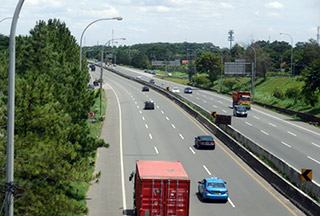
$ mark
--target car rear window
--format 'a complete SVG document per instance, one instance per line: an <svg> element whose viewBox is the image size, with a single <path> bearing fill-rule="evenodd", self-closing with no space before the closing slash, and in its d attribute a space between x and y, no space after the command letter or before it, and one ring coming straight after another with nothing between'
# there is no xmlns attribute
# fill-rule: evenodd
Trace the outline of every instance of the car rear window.
<svg viewBox="0 0 320 216"><path fill-rule="evenodd" d="M200 140L207 141L213 141L213 138L210 136L200 136Z"/></svg>
<svg viewBox="0 0 320 216"><path fill-rule="evenodd" d="M223 183L208 183L208 187L220 188L224 188L225 187Z"/></svg>

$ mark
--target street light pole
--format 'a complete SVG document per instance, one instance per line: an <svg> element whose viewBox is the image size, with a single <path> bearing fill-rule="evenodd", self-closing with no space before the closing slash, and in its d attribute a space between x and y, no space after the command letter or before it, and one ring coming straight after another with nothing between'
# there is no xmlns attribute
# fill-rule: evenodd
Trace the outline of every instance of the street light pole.
<svg viewBox="0 0 320 216"><path fill-rule="evenodd" d="M102 86L103 70L104 54L104 47L106 47L108 43L108 46L110 46L110 42L112 42L116 40L127 40L124 38L114 38L110 40L103 46L102 45L101 52L101 57L100 78L100 83L99 81L100 85L100 117L101 121L103 119L102 116Z"/></svg>
<svg viewBox="0 0 320 216"><path fill-rule="evenodd" d="M104 18L98 19L92 22L86 26L81 35L80 42L80 47L79 68L81 72L82 66L82 39L84 34L88 27L97 22L105 20L116 20L120 21L124 18L120 17L114 17L112 18Z"/></svg>
<svg viewBox="0 0 320 216"><path fill-rule="evenodd" d="M6 180L5 201L4 199L5 205L6 216L13 216L13 203L14 199L13 194L15 189L14 180L14 126L15 94L15 41L16 29L17 23L19 16L24 0L19 0L19 1L16 7L12 21L10 34L9 47L9 67L8 90L8 110L7 133L7 147L6 176Z"/></svg>
<svg viewBox="0 0 320 216"><path fill-rule="evenodd" d="M287 33L280 33L281 36L282 34L285 35L289 36L291 40L291 76L295 75L294 74L293 69L293 40L291 36L292 35L290 35Z"/></svg>
<svg viewBox="0 0 320 216"><path fill-rule="evenodd" d="M5 20L14 18L12 17L7 17L2 19L1 18L0 23Z"/></svg>
<svg viewBox="0 0 320 216"><path fill-rule="evenodd" d="M254 84L255 80L256 66L256 52L253 46L249 45L248 47L250 47L254 52L254 66L252 68L251 84L251 90L252 98L252 102L254 102L255 95L254 92Z"/></svg>

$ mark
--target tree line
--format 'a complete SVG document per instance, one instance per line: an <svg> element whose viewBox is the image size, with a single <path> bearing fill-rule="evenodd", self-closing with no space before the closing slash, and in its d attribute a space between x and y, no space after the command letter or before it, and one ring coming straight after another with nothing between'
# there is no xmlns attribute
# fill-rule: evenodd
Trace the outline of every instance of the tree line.
<svg viewBox="0 0 320 216"><path fill-rule="evenodd" d="M15 95L15 159L14 163L15 185L14 198L15 196L14 211L15 215L72 215L83 214L87 212L85 205L81 205L79 201L84 199L73 192L72 184L82 182L89 182L92 178L90 170L94 163L95 151L97 147L106 145L103 141L89 136L89 126L87 122L88 112L93 104L95 96L93 92L88 90L89 76L85 57L82 63L83 70L79 71L79 47L66 25L58 20L52 19L47 22L40 20L30 32L30 36L17 36L16 41L16 72ZM8 88L8 52L9 38L0 34L0 137L1 191L5 192L6 136ZM0 199L4 201L4 193L0 193Z"/></svg>

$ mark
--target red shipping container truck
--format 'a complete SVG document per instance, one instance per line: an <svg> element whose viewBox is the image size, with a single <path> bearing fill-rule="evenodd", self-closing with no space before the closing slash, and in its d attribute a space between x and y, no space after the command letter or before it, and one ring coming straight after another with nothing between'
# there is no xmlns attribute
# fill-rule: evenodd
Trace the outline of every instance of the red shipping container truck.
<svg viewBox="0 0 320 216"><path fill-rule="evenodd" d="M137 216L188 216L189 213L190 180L182 165L179 161L149 161L137 160L134 187L134 208ZM131 176L132 179L133 174Z"/></svg>

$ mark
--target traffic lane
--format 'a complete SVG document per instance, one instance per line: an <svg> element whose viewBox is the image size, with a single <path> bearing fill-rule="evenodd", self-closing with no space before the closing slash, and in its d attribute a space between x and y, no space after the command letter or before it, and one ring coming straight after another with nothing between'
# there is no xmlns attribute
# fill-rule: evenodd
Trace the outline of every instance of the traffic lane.
<svg viewBox="0 0 320 216"><path fill-rule="evenodd" d="M240 199L243 199L243 194L244 193L240 192L241 196L240 195ZM164 131L162 127L161 129L155 130L158 131ZM247 210L243 211L246 212L245 215L249 215L248 214ZM162 143L166 143L165 140L164 142L160 142ZM181 150L179 147L178 152ZM252 214L253 216L256 212ZM225 209L222 210L225 212ZM172 150L173 145L171 148ZM193 166L192 171L194 168ZM167 134L168 133L164 134L167 135ZM190 154L192 153L190 152L189 152ZM240 186L243 187L243 185ZM160 124L155 124L158 125ZM181 154L184 155L186 154ZM157 122L159 122L158 120ZM185 125L184 123L183 125ZM160 137L162 137L161 135ZM166 149L165 147L164 149ZM185 164L184 162L183 164ZM214 164L216 164L215 162Z"/></svg>
<svg viewBox="0 0 320 216"><path fill-rule="evenodd" d="M242 121L233 121L232 127L236 128L240 133L245 134L253 141L263 147L263 148L279 158L283 160L299 171L302 168L308 168L316 170L320 169L318 158L320 156L316 154L314 156L303 151L297 140L295 137L288 136L284 137L282 133L278 133L274 134L267 129L262 129L244 118ZM315 174L313 177L314 181L319 182L320 178L320 174ZM303 139L300 144L301 145L305 144L304 143Z"/></svg>

